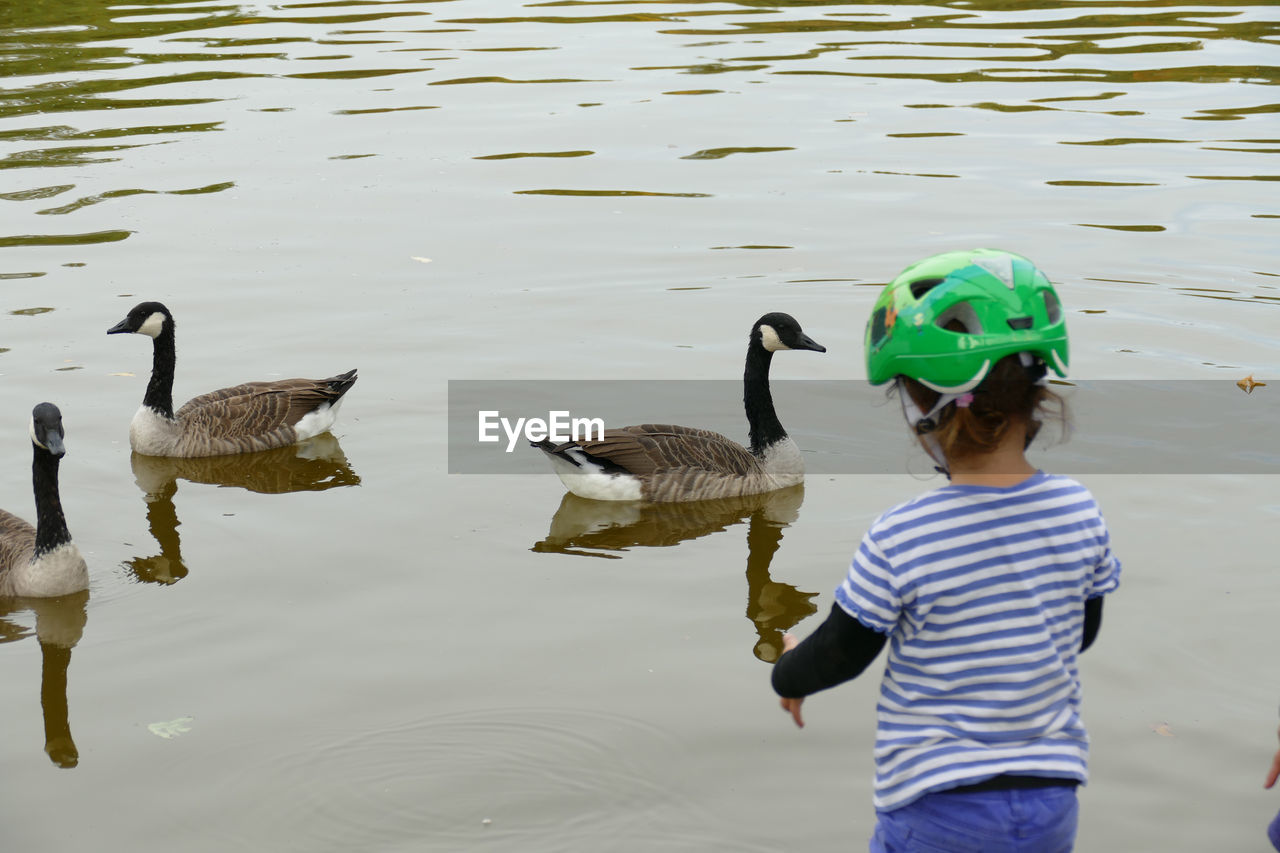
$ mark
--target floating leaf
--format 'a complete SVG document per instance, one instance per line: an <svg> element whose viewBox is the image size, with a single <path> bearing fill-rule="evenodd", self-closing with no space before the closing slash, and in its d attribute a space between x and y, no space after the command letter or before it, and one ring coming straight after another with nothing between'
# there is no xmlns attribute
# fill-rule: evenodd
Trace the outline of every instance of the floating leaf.
<svg viewBox="0 0 1280 853"><path fill-rule="evenodd" d="M1237 386L1250 395L1256 387L1265 387L1266 383L1255 380L1253 376L1249 375L1243 379L1237 381Z"/></svg>
<svg viewBox="0 0 1280 853"><path fill-rule="evenodd" d="M192 717L183 717L168 721L156 722L148 725L148 730L156 736L166 739L170 739L186 733L191 730Z"/></svg>
<svg viewBox="0 0 1280 853"><path fill-rule="evenodd" d="M1175 736L1167 722L1159 722L1151 725L1151 730L1155 733L1164 737L1175 737Z"/></svg>
<svg viewBox="0 0 1280 853"><path fill-rule="evenodd" d="M432 259L424 257L418 256L411 256L411 260L426 264L427 263L431 263Z"/></svg>

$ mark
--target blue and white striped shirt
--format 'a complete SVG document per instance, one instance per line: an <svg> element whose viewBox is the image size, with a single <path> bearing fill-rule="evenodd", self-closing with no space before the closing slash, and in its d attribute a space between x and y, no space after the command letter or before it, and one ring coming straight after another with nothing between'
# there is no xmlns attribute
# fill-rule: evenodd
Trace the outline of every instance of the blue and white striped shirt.
<svg viewBox="0 0 1280 853"><path fill-rule="evenodd" d="M889 652L877 707L875 805L880 811L902 807L926 793L977 782L1005 773L1087 780L1088 739L1078 712L1082 694L1077 664L1085 600L1117 588L1121 564L1111 554L1107 529L1094 498L1086 488L1068 477L1038 473L1010 488L947 485L884 512L867 533L835 598L843 610L869 627L889 635Z"/></svg>

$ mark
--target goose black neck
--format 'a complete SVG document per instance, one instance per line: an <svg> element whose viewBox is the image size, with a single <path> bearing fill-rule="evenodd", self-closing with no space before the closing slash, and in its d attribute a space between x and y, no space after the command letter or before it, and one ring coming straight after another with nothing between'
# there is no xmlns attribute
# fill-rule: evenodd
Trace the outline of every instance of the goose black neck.
<svg viewBox="0 0 1280 853"><path fill-rule="evenodd" d="M59 459L41 447L33 447L33 486L36 508L37 522L35 548L37 557L71 541L60 501L58 486Z"/></svg>
<svg viewBox="0 0 1280 853"><path fill-rule="evenodd" d="M755 456L761 456L772 445L788 436L776 414L769 386L769 373L772 354L754 339L748 350L744 378L744 405L749 426L750 450Z"/></svg>
<svg viewBox="0 0 1280 853"><path fill-rule="evenodd" d="M144 405L156 411L167 418L173 419L172 389L176 362L176 351L172 318L166 318L162 332L153 339L153 365L151 377L143 401Z"/></svg>

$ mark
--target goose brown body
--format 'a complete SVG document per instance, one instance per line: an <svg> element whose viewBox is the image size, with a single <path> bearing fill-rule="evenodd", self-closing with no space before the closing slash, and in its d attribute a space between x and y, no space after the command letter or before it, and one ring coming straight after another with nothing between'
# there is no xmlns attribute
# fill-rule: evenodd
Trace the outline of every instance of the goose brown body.
<svg viewBox="0 0 1280 853"><path fill-rule="evenodd" d="M298 425L321 406L333 407L356 379L355 370L322 380L298 379L247 383L203 394L185 403L169 420L145 406L136 414L130 430L131 445L135 451L149 455L185 457L202 457L262 451L290 445L317 433L299 434Z"/></svg>
<svg viewBox="0 0 1280 853"><path fill-rule="evenodd" d="M45 552L37 552L37 529L22 519L6 511L0 510L0 596L54 597L80 591L88 587L88 568L76 545L69 541Z"/></svg>
<svg viewBox="0 0 1280 853"><path fill-rule="evenodd" d="M639 500L665 502L715 499L756 494L797 484L803 480L803 463L796 447L792 464L768 466L739 443L715 431L665 424L645 424L607 430L599 440L580 440L557 446L544 441L536 446L549 453L563 454L577 448L592 458L617 467L619 476L631 475L639 482ZM788 448L774 448L774 456Z"/></svg>
<svg viewBox="0 0 1280 853"><path fill-rule="evenodd" d="M4 510L0 510L0 566L11 567L29 563L34 558L36 529L23 519ZM16 594L11 591L3 592L6 582L12 579L12 570L0 573L0 594Z"/></svg>
<svg viewBox="0 0 1280 853"><path fill-rule="evenodd" d="M606 500L639 500L657 502L693 501L751 495L789 487L804 481L804 463L799 449L778 421L768 384L768 370L773 352L801 348L825 353L825 348L810 339L791 316L774 312L761 317L753 327L749 340L744 383L744 405L750 429L750 449L714 431L668 424L646 424L606 430L599 439L580 439L556 445L547 439L533 444L547 455L567 489L582 497Z"/></svg>

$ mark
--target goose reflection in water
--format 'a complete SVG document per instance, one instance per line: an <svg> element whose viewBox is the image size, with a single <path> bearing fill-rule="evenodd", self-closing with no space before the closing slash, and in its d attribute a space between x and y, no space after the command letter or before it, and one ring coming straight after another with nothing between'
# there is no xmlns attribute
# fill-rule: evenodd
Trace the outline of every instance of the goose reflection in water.
<svg viewBox="0 0 1280 853"><path fill-rule="evenodd" d="M797 519L804 494L803 484L789 488L762 494L687 503L657 503L596 501L566 493L553 517L546 538L534 544L531 551L617 559L631 547L663 547L717 533L746 521L748 549L746 571L748 594L746 613L758 635L752 651L758 659L772 664L782 652L782 634L816 611L816 605L810 600L818 594L804 592L791 585L774 581L770 575L771 562L780 546L784 529Z"/></svg>
<svg viewBox="0 0 1280 853"><path fill-rule="evenodd" d="M127 560L125 564L139 581L172 585L189 573L182 557L178 529L180 523L173 500L180 480L223 487L232 487L265 494L328 490L337 487L359 485L360 480L343 453L336 437L326 433L296 445L250 454L195 458L160 457L132 454L131 463L136 482L144 494L149 530L161 548L159 554Z"/></svg>
<svg viewBox="0 0 1280 853"><path fill-rule="evenodd" d="M73 769L78 763L78 751L71 734L67 693L67 680L72 648L79 642L87 621L88 590L54 598L0 598L0 642L13 642L35 634L42 654L42 668L40 692L45 734L45 751L56 766ZM26 611L34 613L34 631L21 625ZM13 709L5 709L3 713L9 720L14 717Z"/></svg>

